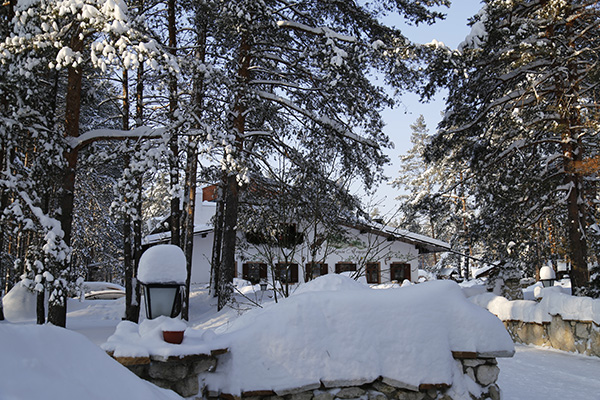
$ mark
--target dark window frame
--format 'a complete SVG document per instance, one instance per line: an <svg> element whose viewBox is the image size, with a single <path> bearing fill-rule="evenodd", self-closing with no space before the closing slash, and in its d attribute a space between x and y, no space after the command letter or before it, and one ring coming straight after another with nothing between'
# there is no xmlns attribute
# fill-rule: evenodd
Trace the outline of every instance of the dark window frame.
<svg viewBox="0 0 600 400"><path fill-rule="evenodd" d="M320 276L328 274L328 263L314 262L312 263L306 263L305 268L305 283ZM315 269L317 269L319 273L315 275Z"/></svg>
<svg viewBox="0 0 600 400"><path fill-rule="evenodd" d="M275 272L274 270L275 279L284 284L291 284L298 283L298 264L294 263L278 262L275 266ZM285 271L287 276L282 277L282 272Z"/></svg>
<svg viewBox="0 0 600 400"><path fill-rule="evenodd" d="M390 264L390 281L396 281L401 284L405 280L412 281L411 276L411 265L408 263L399 262L395 262ZM402 279L398 279L397 274L402 270Z"/></svg>
<svg viewBox="0 0 600 400"><path fill-rule="evenodd" d="M366 280L368 284L380 284L381 282L381 266L380 262L367 262L365 265L365 274ZM376 274L376 279L372 279L374 274Z"/></svg>
<svg viewBox="0 0 600 400"><path fill-rule="evenodd" d="M348 262L337 262L335 266L335 273L340 274L338 273L347 272L355 272L357 269L357 265L356 263Z"/></svg>
<svg viewBox="0 0 600 400"><path fill-rule="evenodd" d="M242 279L248 280L253 284L258 284L262 279L267 280L267 264L259 262L249 262L242 264Z"/></svg>

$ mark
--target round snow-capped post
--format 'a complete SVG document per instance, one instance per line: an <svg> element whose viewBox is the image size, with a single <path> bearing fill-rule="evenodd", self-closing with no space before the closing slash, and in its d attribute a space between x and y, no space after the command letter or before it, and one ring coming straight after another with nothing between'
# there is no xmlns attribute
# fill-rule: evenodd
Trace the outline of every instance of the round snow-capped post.
<svg viewBox="0 0 600 400"><path fill-rule="evenodd" d="M177 246L169 244L162 244L151 247L144 252L140 259L138 273L138 280L142 285L145 298L146 308L146 315L148 319L153 319L162 315L173 318L177 316L181 311L183 288L187 277L186 259L182 250Z"/></svg>
<svg viewBox="0 0 600 400"><path fill-rule="evenodd" d="M555 272L552 267L548 266L543 266L540 270L540 280L542 283L543 287L550 287L554 285L554 282L556 278Z"/></svg>

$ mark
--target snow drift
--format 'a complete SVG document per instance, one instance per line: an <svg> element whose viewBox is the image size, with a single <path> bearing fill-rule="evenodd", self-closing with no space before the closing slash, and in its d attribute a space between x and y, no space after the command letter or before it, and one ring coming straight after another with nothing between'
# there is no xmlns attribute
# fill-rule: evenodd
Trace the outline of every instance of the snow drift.
<svg viewBox="0 0 600 400"><path fill-rule="evenodd" d="M77 399L96 400L111 399L115 400L182 399L173 392L158 388L150 383L142 380L110 357L103 351L82 335L65 329L47 325L37 326L0 323L0 353L4 362L0 362L0 399Z"/></svg>
<svg viewBox="0 0 600 400"><path fill-rule="evenodd" d="M229 343L230 352L221 359L217 371L204 377L209 390L237 395L244 391L265 390L279 391L313 385L320 382L368 382L383 377L403 383L408 388L418 388L422 383L453 384L462 377L462 371L453 357L452 351L486 353L492 355L513 355L514 349L513 342L499 319L487 311L469 302L455 283L446 281L431 282L390 290L360 290L353 284L340 282L340 275L326 275L306 284L304 290L276 304L248 312L217 333Z"/></svg>

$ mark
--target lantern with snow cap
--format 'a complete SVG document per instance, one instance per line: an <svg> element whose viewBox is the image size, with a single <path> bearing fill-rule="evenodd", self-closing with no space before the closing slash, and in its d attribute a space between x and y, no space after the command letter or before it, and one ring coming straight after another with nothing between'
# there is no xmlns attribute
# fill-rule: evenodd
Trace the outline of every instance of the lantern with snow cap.
<svg viewBox="0 0 600 400"><path fill-rule="evenodd" d="M146 311L146 315L148 319L153 319L162 315L173 318L180 314L183 294L183 289L187 277L186 260L185 256L182 250L177 246L169 244L162 244L151 247L143 253L140 259L138 273L138 279L142 286L145 299Z"/></svg>
<svg viewBox="0 0 600 400"><path fill-rule="evenodd" d="M556 278L556 276L555 272L552 267L548 266L543 266L540 270L540 280L542 283L543 287L550 287L554 285L554 282Z"/></svg>

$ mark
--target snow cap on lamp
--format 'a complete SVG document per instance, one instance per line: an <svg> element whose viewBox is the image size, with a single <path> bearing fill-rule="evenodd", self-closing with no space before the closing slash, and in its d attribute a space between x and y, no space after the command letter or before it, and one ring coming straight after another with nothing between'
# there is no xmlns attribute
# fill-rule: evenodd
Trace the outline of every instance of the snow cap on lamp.
<svg viewBox="0 0 600 400"><path fill-rule="evenodd" d="M170 244L161 244L148 248L142 255L140 259L138 273L138 280L146 284L158 283L185 284L187 276L186 263L185 255L180 247Z"/></svg>

